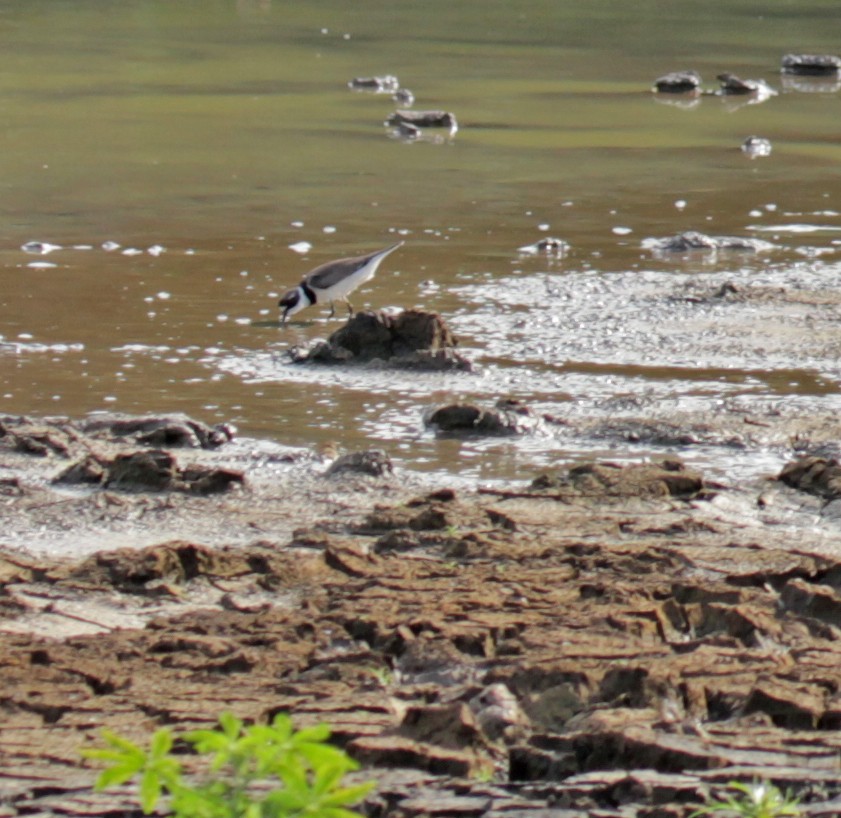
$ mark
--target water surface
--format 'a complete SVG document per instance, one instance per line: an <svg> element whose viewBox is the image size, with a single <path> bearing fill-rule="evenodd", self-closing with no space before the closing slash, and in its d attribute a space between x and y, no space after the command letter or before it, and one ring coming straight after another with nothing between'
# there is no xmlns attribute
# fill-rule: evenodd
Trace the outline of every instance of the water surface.
<svg viewBox="0 0 841 818"><path fill-rule="evenodd" d="M841 233L837 86L783 81L778 67L785 52L833 53L834 2L735 1L716 11L708 3L528 2L384 4L369 2L34 2L0 2L5 61L1 77L0 412L82 414L92 411L184 411L204 421L231 420L244 433L307 446L334 440L347 449L380 444L409 465L488 478L522 476L529 468L582 450L583 441L558 438L490 442L439 440L422 428L422 411L442 401L513 396L554 412L610 414L621 396L645 394L654 407L801 396L808 408L833 406L840 376L833 304L773 309L757 324L754 311L680 307L684 287L706 281L832 291L838 284ZM275 326L277 295L322 261L391 244L399 236L407 243L353 299L356 307L421 306L444 313L479 366L476 374L403 379L388 373L295 369L284 360L288 345L326 335L339 324L313 309L284 331ZM387 95L351 92L348 79L394 73L417 97L416 107L451 110L461 125L457 135L409 143L392 138L382 122L398 105ZM721 70L768 81L780 93L763 104L706 96L687 106L651 95L652 80L666 71L692 67L712 90ZM659 259L641 246L644 239L687 229L761 237L780 245L773 254ZM571 244L564 258L522 256L517 249L550 234ZM772 156L750 160L738 147L752 133L772 139ZM807 354L787 342L813 329L820 324ZM60 247L42 254L20 249L33 240ZM302 240L313 246L304 256L289 248Z"/></svg>

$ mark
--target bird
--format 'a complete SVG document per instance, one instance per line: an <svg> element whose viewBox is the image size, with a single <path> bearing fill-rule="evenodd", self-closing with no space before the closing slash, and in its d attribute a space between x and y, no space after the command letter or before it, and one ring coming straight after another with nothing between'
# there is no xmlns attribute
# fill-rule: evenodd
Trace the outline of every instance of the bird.
<svg viewBox="0 0 841 818"><path fill-rule="evenodd" d="M335 315L334 301L340 299L346 302L349 314L353 315L353 308L347 296L359 286L372 278L382 260L389 254L405 243L401 241L389 247L363 256L335 260L321 265L307 274L298 286L287 291L278 302L279 307L283 309L281 324L285 323L288 317L310 306L327 301L331 304L331 317Z"/></svg>

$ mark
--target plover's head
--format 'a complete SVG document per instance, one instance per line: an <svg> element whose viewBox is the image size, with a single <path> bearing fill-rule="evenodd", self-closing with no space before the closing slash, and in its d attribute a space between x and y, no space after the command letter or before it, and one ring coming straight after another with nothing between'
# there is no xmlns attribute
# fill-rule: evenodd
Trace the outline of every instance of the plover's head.
<svg viewBox="0 0 841 818"><path fill-rule="evenodd" d="M281 319L282 324L290 316L309 306L311 302L307 297L300 286L287 291L281 298L278 303L279 306L283 311Z"/></svg>

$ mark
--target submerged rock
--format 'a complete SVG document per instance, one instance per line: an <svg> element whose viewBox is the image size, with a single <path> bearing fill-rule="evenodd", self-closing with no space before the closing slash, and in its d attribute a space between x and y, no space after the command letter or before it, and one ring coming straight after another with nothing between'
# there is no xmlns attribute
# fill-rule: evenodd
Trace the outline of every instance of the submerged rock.
<svg viewBox="0 0 841 818"><path fill-rule="evenodd" d="M451 404L434 409L426 413L424 421L427 426L433 427L440 433L452 435L467 434L472 435L509 436L522 434L533 430L539 422L526 407L520 407L500 401L494 408L488 409L474 404L464 403Z"/></svg>
<svg viewBox="0 0 841 818"><path fill-rule="evenodd" d="M737 76L728 72L717 75L721 85L718 93L724 95L756 95L763 98L775 95L778 93L763 80L743 80Z"/></svg>
<svg viewBox="0 0 841 818"><path fill-rule="evenodd" d="M20 249L24 252L36 255L45 255L57 250L62 249L62 246L42 241L29 241L22 245Z"/></svg>
<svg viewBox="0 0 841 818"><path fill-rule="evenodd" d="M812 76L835 76L841 72L841 57L833 55L791 54L783 55L781 69L783 73Z"/></svg>
<svg viewBox="0 0 841 818"><path fill-rule="evenodd" d="M393 94L400 90L400 86L398 78L392 75L384 75L386 76L358 77L353 79L348 82L348 87L354 90L361 90L372 91L376 93L389 93Z"/></svg>
<svg viewBox="0 0 841 818"><path fill-rule="evenodd" d="M471 371L471 362L455 351L458 341L438 313L420 310L406 310L396 314L380 311L362 311L349 318L346 324L331 335L327 341L319 341L309 348L294 347L289 353L294 363L377 363L400 368L434 370L454 370Z"/></svg>
<svg viewBox="0 0 841 818"><path fill-rule="evenodd" d="M775 245L763 240L746 237L724 236L710 236L697 231L686 231L677 235L660 239L646 239L642 246L656 253L682 253L696 251L714 252L719 250L753 252L763 252L774 249Z"/></svg>
<svg viewBox="0 0 841 818"><path fill-rule="evenodd" d="M741 150L752 158L769 156L772 151L772 145L771 141L765 138L754 136L749 136L743 142L741 146Z"/></svg>
<svg viewBox="0 0 841 818"><path fill-rule="evenodd" d="M450 112L439 110L415 111L401 109L392 113L386 121L387 125L396 127L402 123L407 123L418 128L428 128L435 127L448 128L452 135L458 130L458 124L455 115Z"/></svg>
<svg viewBox="0 0 841 818"><path fill-rule="evenodd" d="M652 91L658 93L676 93L680 94L689 93L698 93L701 82L701 78L699 74L693 70L680 71L672 72L658 78L655 82Z"/></svg>
<svg viewBox="0 0 841 818"><path fill-rule="evenodd" d="M136 443L154 446L198 448L211 449L233 440L235 430L229 424L219 424L212 427L194 420L183 414L131 416L114 413L106 413L93 416L81 424L81 428L85 433L100 435L105 433L114 438L133 438Z"/></svg>
<svg viewBox="0 0 841 818"><path fill-rule="evenodd" d="M541 253L558 258L562 257L568 252L570 245L565 241L559 238L551 237L544 237L533 244L519 247L518 252L523 255L537 255Z"/></svg>
<svg viewBox="0 0 841 818"><path fill-rule="evenodd" d="M415 97L411 90L404 88L399 88L394 92L392 97L395 102L407 107L411 107L415 101Z"/></svg>
<svg viewBox="0 0 841 818"><path fill-rule="evenodd" d="M399 122L394 126L393 133L396 137L409 141L419 139L422 137L422 129L408 122Z"/></svg>
<svg viewBox="0 0 841 818"><path fill-rule="evenodd" d="M391 459L385 451L380 449L374 449L365 451L349 453L338 458L327 470L326 476L334 476L338 474L355 473L379 477L393 473L393 465Z"/></svg>

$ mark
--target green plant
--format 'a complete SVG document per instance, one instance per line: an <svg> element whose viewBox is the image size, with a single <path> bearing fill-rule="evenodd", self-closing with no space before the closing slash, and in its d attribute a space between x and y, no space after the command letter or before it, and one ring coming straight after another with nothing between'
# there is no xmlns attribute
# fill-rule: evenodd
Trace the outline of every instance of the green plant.
<svg viewBox="0 0 841 818"><path fill-rule="evenodd" d="M323 818L358 818L358 814L348 809L364 797L374 784L342 786L343 776L358 765L343 751L326 743L330 733L325 724L295 731L289 716L278 714L270 725L244 726L242 721L227 712L220 716L218 729L188 732L181 736L199 755L207 756L203 778L195 782L184 777L182 764L172 752L175 737L169 728L159 729L152 735L148 750L111 731L102 731L107 747L82 750L84 757L108 762L96 782L97 790L139 779L139 803L146 814L152 813L163 794L169 795L169 812L177 818Z"/></svg>
<svg viewBox="0 0 841 818"><path fill-rule="evenodd" d="M744 818L782 818L786 816L800 816L802 813L799 807L799 798L794 798L788 790L784 794L775 786L766 782L754 782L750 784L733 781L728 784L729 789L736 790L739 794L729 796L720 801L712 802L694 813L691 818L723 812L733 813Z"/></svg>
<svg viewBox="0 0 841 818"><path fill-rule="evenodd" d="M375 667L365 668L375 680L383 687L387 687L394 682L394 674L392 670L386 667L375 666Z"/></svg>

